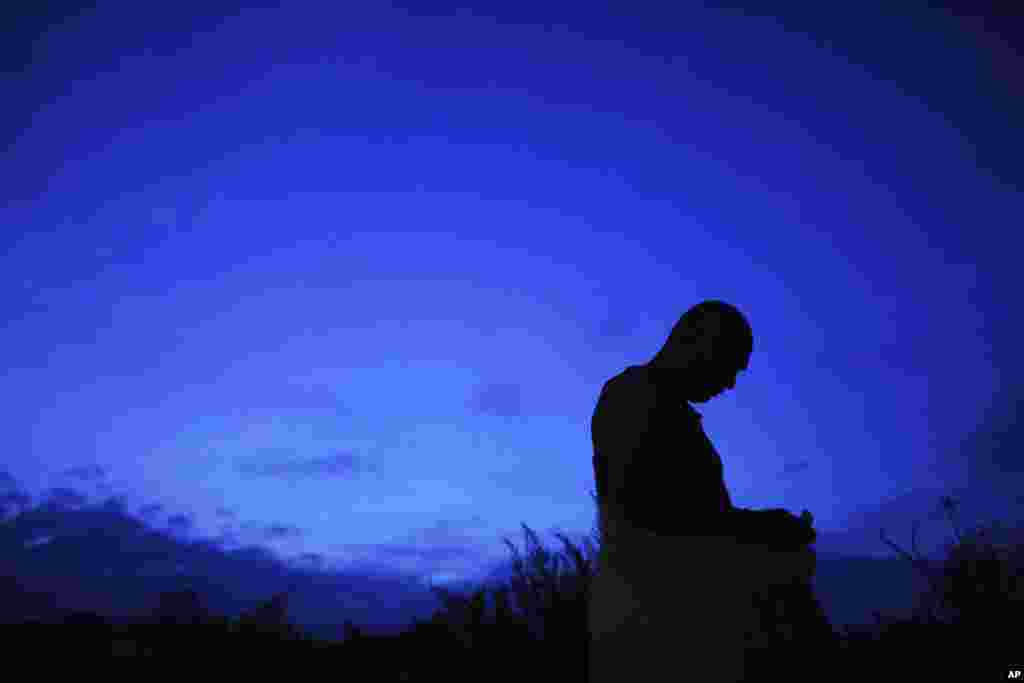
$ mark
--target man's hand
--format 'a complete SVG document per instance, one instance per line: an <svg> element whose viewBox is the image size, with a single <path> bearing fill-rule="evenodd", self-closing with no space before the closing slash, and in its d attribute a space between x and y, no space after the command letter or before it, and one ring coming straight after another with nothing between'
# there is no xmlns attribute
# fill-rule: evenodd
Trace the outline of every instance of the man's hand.
<svg viewBox="0 0 1024 683"><path fill-rule="evenodd" d="M785 585L794 581L803 582L811 581L816 572L816 552L811 545L817 537L812 525L813 517L809 511L805 510L798 517L783 509L770 509L761 511L766 529L766 552L762 558L763 565L759 573L758 581L767 585L776 584Z"/></svg>
<svg viewBox="0 0 1024 683"><path fill-rule="evenodd" d="M816 534L812 525L813 516L805 509L799 518L785 509L770 509L762 512L767 529L768 536L767 541L770 546L785 549L795 549L802 548L816 541Z"/></svg>

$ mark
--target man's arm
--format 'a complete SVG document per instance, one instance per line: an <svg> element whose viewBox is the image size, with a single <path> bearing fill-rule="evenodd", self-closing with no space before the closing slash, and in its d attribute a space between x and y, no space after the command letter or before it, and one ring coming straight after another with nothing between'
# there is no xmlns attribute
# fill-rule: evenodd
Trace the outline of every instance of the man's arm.
<svg viewBox="0 0 1024 683"><path fill-rule="evenodd" d="M677 410L657 406L651 394L641 392L620 403L616 416L619 428L617 435L625 440L618 445L619 467L610 466L607 476L612 493L610 502L632 526L665 536L732 535L735 529L749 529L743 522L748 516L734 513L722 477L720 463L698 421ZM600 479L600 469L595 461L596 476Z"/></svg>
<svg viewBox="0 0 1024 683"><path fill-rule="evenodd" d="M734 507L722 508L719 498L707 495L702 487L678 487L666 482L666 477L654 471L643 472L634 464L627 469L627 483L621 503L622 515L632 526L665 536L724 536L749 545L760 545L770 549L783 551L797 550L814 542L815 532L809 524L781 509L757 510ZM640 485L641 477L658 480ZM666 485L677 490L666 490Z"/></svg>
<svg viewBox="0 0 1024 683"><path fill-rule="evenodd" d="M642 414L634 414L635 425L633 449L621 472L618 499L622 515L635 527L665 536L729 536L743 543L761 545L779 550L798 549L813 541L813 530L809 524L783 510L752 510L732 506L724 480L720 462L698 420L676 420L674 424L663 424L672 413L658 412L651 406L634 403L633 410L648 409Z"/></svg>
<svg viewBox="0 0 1024 683"><path fill-rule="evenodd" d="M734 507L730 514L734 537L741 542L761 545L773 550L788 551L802 549L815 541L816 535L811 520L805 517L798 517L783 509L752 510Z"/></svg>

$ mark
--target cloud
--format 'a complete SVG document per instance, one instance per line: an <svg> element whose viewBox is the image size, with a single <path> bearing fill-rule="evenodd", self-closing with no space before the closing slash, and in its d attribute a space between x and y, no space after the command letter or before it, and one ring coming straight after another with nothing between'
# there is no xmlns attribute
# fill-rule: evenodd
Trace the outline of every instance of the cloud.
<svg viewBox="0 0 1024 683"><path fill-rule="evenodd" d="M0 490L6 491L18 489L17 483L13 476L11 475L5 470L0 469Z"/></svg>
<svg viewBox="0 0 1024 683"><path fill-rule="evenodd" d="M240 545L241 541L236 530L226 527L221 529L220 533L213 541L217 546L225 549L236 548Z"/></svg>
<svg viewBox="0 0 1024 683"><path fill-rule="evenodd" d="M76 491L66 487L57 487L49 490L46 495L47 501L60 507L73 508L79 507L84 505L88 502L86 497Z"/></svg>
<svg viewBox="0 0 1024 683"><path fill-rule="evenodd" d="M476 414L490 414L503 417L522 417L523 411L522 386L516 383L484 383L476 386L467 406Z"/></svg>
<svg viewBox="0 0 1024 683"><path fill-rule="evenodd" d="M4 515L11 513L15 514L23 512L31 507L32 499L27 495L18 491L12 491L12 492L0 494L0 510L3 510ZM16 511L11 510L16 507Z"/></svg>
<svg viewBox="0 0 1024 683"><path fill-rule="evenodd" d="M267 526L263 531L264 536L270 540L274 540L299 537L305 534L305 531L294 525L278 524Z"/></svg>
<svg viewBox="0 0 1024 683"><path fill-rule="evenodd" d="M619 343L631 336L635 328L634 324L630 319L623 316L609 316L600 321L595 327L593 331L593 336L598 340L610 346L615 343Z"/></svg>
<svg viewBox="0 0 1024 683"><path fill-rule="evenodd" d="M426 546L463 545L475 542L475 538L468 533L468 529L483 527L483 521L477 516L468 521L440 520L433 524L414 531L409 538L410 542Z"/></svg>
<svg viewBox="0 0 1024 683"><path fill-rule="evenodd" d="M318 553L304 553L305 567L290 567L268 548L248 546L227 550L214 541L185 541L126 514L113 505L97 509L75 510L39 507L38 514L13 521L10 533L0 534L0 556L11 560L11 573L33 592L52 594L60 601L72 602L87 594L98 612L125 614L151 604L152 596L182 587L182 578L203 597L204 604L217 614L236 614L291 585L296 587L296 598L290 610L295 622L324 638L336 637L336 615L343 614L372 631L394 632L408 627L413 618L427 619L441 604L421 583L422 567L413 564L404 571L380 562L367 571L356 568L324 571L312 581L310 575ZM281 524L269 527L271 534L296 535L296 528ZM111 576L132 577L132 581L110 581ZM48 567L45 580L40 576L39 566ZM101 534L80 533L95 528L104 530ZM54 606L44 614L61 616ZM156 511L164 509L157 503L146 507ZM70 562L74 564L75 572L64 571ZM25 543L35 543L27 553Z"/></svg>
<svg viewBox="0 0 1024 683"><path fill-rule="evenodd" d="M807 470L809 467L809 461L798 461L784 465L783 472L787 474L795 474Z"/></svg>
<svg viewBox="0 0 1024 683"><path fill-rule="evenodd" d="M351 452L344 451L335 453L327 457L303 461L274 462L270 463L241 463L237 468L240 472L249 476L261 477L290 478L344 477L364 471L373 471L373 467Z"/></svg>
<svg viewBox="0 0 1024 683"><path fill-rule="evenodd" d="M108 474L108 470L102 466L95 464L73 467L64 471L64 475L83 481L94 481L105 478Z"/></svg>
<svg viewBox="0 0 1024 683"><path fill-rule="evenodd" d="M179 531L187 531L193 527L193 520L188 516L184 514L176 514L169 517L167 521L168 526Z"/></svg>
<svg viewBox="0 0 1024 683"><path fill-rule="evenodd" d="M345 563L353 563L369 571L374 567L380 570L400 568L423 576L443 571L453 571L460 574L470 574L477 572L487 554L488 544L469 532L487 526L482 518L475 516L465 520L442 520L415 530L393 543L355 544L333 544L330 548L332 554L344 559Z"/></svg>
<svg viewBox="0 0 1024 683"><path fill-rule="evenodd" d="M127 497L123 494L121 495L111 496L106 499L101 506L101 509L105 510L106 512L124 516L127 506Z"/></svg>
<svg viewBox="0 0 1024 683"><path fill-rule="evenodd" d="M442 546L428 546L404 543L392 544L332 544L331 549L347 557L359 558L359 564L386 567L408 567L428 568L457 562L470 566L480 558L480 550L461 544L449 544Z"/></svg>
<svg viewBox="0 0 1024 683"><path fill-rule="evenodd" d="M164 506L158 503L151 503L143 506L139 509L139 514L143 516L144 518L149 519L163 511Z"/></svg>
<svg viewBox="0 0 1024 683"><path fill-rule="evenodd" d="M315 377L295 378L281 383L255 383L247 388L244 399L237 407L248 415L277 416L283 414L309 417L314 423L320 419L343 422L354 414L352 407L338 395L338 389L329 385L323 380Z"/></svg>
<svg viewBox="0 0 1024 683"><path fill-rule="evenodd" d="M630 345L641 336L645 339L643 355L653 356L664 343L675 320L654 323L661 316L645 308L639 300L627 300L621 298L622 292L608 289L603 285L599 285L604 291L596 292L591 304L605 313L582 320L579 327L582 334L581 342L586 348L599 352L621 352L624 346ZM676 316L682 313L681 309Z"/></svg>
<svg viewBox="0 0 1024 683"><path fill-rule="evenodd" d="M300 555L298 559L300 563L318 570L323 568L325 561L325 555L318 553L308 552Z"/></svg>
<svg viewBox="0 0 1024 683"><path fill-rule="evenodd" d="M325 414L335 417L350 417L354 415L354 410L346 401L338 396L336 388L320 383L309 383L305 385L297 387L296 395L289 394L289 409L294 410L308 411L317 414Z"/></svg>
<svg viewBox="0 0 1024 683"><path fill-rule="evenodd" d="M29 509L32 504L32 499L18 487L16 480L6 470L0 469L0 516L5 517L8 515L16 515Z"/></svg>

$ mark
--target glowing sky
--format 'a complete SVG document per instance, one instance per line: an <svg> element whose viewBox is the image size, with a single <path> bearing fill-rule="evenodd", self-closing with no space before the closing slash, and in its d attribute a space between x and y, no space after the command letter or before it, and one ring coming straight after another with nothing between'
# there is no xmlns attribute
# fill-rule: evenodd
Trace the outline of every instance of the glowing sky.
<svg viewBox="0 0 1024 683"><path fill-rule="evenodd" d="M1007 162L1021 147L998 37L939 14L915 21L859 15L768 18L713 11L542 8L471 12L346 9L288 3L285 9L192 15L174 8L114 8L55 23L35 42L32 60L8 81L20 104L6 114L13 144L1 162L7 199L0 215L0 298L6 366L1 386L7 417L6 471L33 497L63 487L91 497L114 495L184 533L259 540L288 556L312 552L336 563L365 558L447 576L508 555L499 538L527 525L585 536L594 526L589 419L603 381L655 354L681 312L704 298L725 299L745 311L755 331L755 353L733 392L697 407L721 455L735 505L813 510L820 531L849 530L895 499L898 521L948 487L977 486L998 507L1022 480L1018 461L961 454L961 441L1015 408L1017 325L1010 317L1022 201ZM424 567L395 549L434 544L469 549Z"/></svg>

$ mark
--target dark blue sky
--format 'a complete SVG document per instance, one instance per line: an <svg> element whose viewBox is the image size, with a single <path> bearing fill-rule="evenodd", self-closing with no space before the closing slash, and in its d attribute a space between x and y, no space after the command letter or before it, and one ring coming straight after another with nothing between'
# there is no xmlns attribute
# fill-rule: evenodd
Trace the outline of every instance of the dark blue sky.
<svg viewBox="0 0 1024 683"><path fill-rule="evenodd" d="M963 494L978 515L1021 519L1019 327L1014 319L1021 197L1020 60L1014 57L1007 18L964 18L941 12L897 17L862 9L761 17L708 9L675 10L589 4L468 10L310 5L236 12L103 3L105 10L23 17L7 52L5 134L0 303L6 364L1 387L9 427L2 465L30 496L112 496L183 534L263 543L286 557L315 552L335 565L370 559L436 577L465 576L508 553L500 538L529 526L584 536L594 528L589 419L604 380L655 355L680 313L703 298L727 299L746 313L755 331L755 351L734 392L697 407L724 461L727 483L737 506L812 509L825 542L849 552L890 554L876 539L878 523L906 540L911 520L929 514L944 491ZM467 549L432 562L394 550L434 544ZM948 541L948 526L933 520L924 540Z"/></svg>

